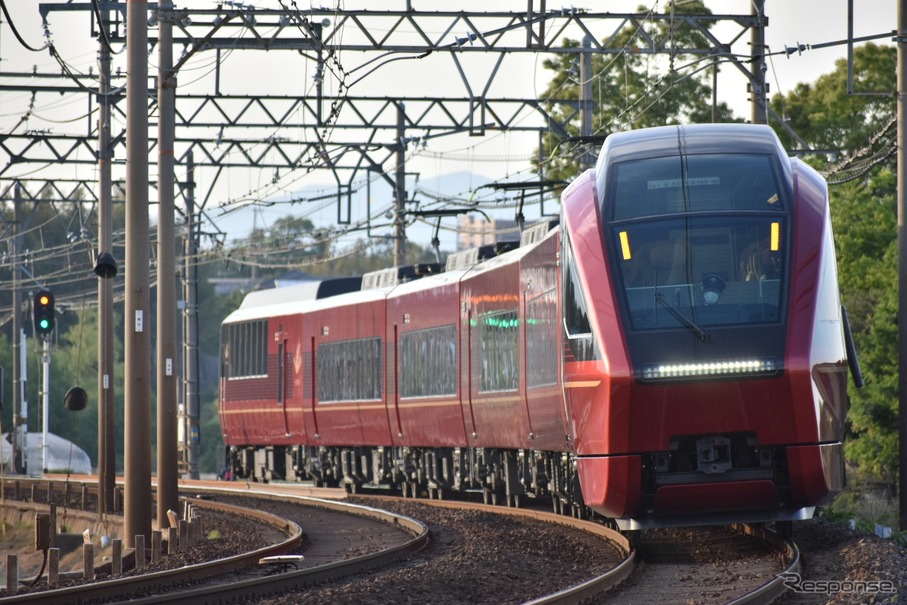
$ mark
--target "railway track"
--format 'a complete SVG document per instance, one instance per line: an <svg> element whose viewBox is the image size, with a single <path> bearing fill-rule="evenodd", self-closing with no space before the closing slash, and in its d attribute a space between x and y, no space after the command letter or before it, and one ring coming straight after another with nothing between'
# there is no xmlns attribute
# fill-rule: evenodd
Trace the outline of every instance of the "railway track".
<svg viewBox="0 0 907 605"><path fill-rule="evenodd" d="M714 605L732 603L736 605L759 605L773 603L786 591L780 573L800 573L799 551L793 542L780 540L772 533L741 526L733 528L710 528L655 530L644 531L639 539L640 565L632 578L605 597L589 602L594 604L623 605L642 603Z"/></svg>
<svg viewBox="0 0 907 605"><path fill-rule="evenodd" d="M124 576L0 598L0 603L53 605L57 604L130 601L136 603L188 603L221 602L224 598L244 595L249 598L302 586L370 568L383 566L424 547L428 539L427 529L416 521L386 512L341 502L305 497L258 493L255 501L249 499L248 491L244 500L234 503L207 498L194 500L194 504L204 510L218 510L281 530L287 534L286 538L252 551L168 570ZM258 562L263 558L300 552L304 546L302 529L284 510L276 514L278 507L294 508L296 517L305 519L307 544L316 543L306 559L308 567L298 571L273 575L274 567L261 567ZM339 542L336 536L345 532L349 539ZM333 552L324 552L324 544L332 544ZM260 499L273 500L273 504L262 504ZM205 491L194 486L193 493Z"/></svg>
<svg viewBox="0 0 907 605"><path fill-rule="evenodd" d="M783 556L776 541L770 546L765 538L726 532L646 532L635 551L624 537L597 524L536 511L487 506L470 503L357 497L360 506L320 499L315 510L300 503L315 500L292 496L300 488L280 485L232 486L228 489L193 483L184 493L203 496L201 506L263 511L282 519L284 526L302 525L306 542L276 545L267 552L257 551L226 571L177 570L136 580L120 577L105 582L1 599L0 603L63 603L129 599L135 603L216 603L228 597L269 604L320 602L398 602L401 596L392 591L398 586L411 593L422 591L435 603L473 602L598 603L676 602L681 603L770 603L784 591L777 574L800 569L795 547L789 543ZM536 561L531 550L534 542L539 553L547 550L574 567L584 559L598 559L598 568L585 568L572 577L565 574L553 585L525 586L525 593L514 589L524 580L496 563L515 558L519 567L539 566L538 575L559 575L557 561ZM278 553L305 554L300 569L278 573L258 567L258 558ZM506 538L483 539L490 558L471 550L460 551L470 526L499 529ZM594 536L598 546L580 541L574 552L569 532ZM607 543L614 552L610 559L593 549ZM351 510L371 521L363 524L339 509ZM558 523L556 535L542 528ZM467 559L478 561L478 567L469 567ZM529 545L519 543L526 532ZM427 519L425 526L414 519ZM429 545L429 527L434 538Z"/></svg>

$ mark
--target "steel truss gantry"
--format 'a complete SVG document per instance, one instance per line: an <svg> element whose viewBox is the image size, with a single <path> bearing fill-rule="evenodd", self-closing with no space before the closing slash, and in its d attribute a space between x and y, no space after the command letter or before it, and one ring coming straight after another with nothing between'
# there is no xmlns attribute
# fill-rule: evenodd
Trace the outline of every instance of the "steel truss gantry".
<svg viewBox="0 0 907 605"><path fill-rule="evenodd" d="M583 100L491 97L489 92L508 56L519 54L610 54L695 55L735 66L753 91L754 115L765 116L764 74L761 69L761 49L752 49L752 57L734 54L731 47L748 33L755 34L768 24L761 13L704 15L596 12L579 9L547 10L545 0L527 0L525 11L418 11L407 1L403 10L298 9L295 2L280 1L280 7L263 9L228 1L210 9L163 10L149 2L150 47L159 44L153 27L163 21L173 24L173 47L183 51L173 70L176 74L196 53L243 50L292 51L315 67L315 89L283 93L239 94L221 91L222 62L218 61L211 92L187 94L176 88L176 162L182 166L191 153L197 167L236 168L247 167L332 172L340 190L366 171L385 171L387 183L394 185L393 170L401 148L451 134L482 136L489 132L551 132L567 139L567 124L578 119ZM78 128L10 131L0 135L0 181L9 179L14 167L24 164L93 163L97 161L97 123L89 118ZM357 84L389 63L402 60L423 62L447 56L449 73L457 75L461 95L356 95ZM102 101L110 104L115 120L123 124L122 85L114 75L107 99L100 97L93 77L72 73L51 74L22 71L0 73L0 95L5 91L29 91L34 97L84 92L89 116ZM45 22L52 22L57 13L90 12L92 37L113 49L125 44L125 2L98 1L97 8L90 2L42 3L37 7ZM469 73L469 56L489 56L492 67L481 74ZM122 157L126 128L111 132L111 157ZM679 46L675 33L695 31L701 46ZM626 27L637 32L632 49L614 44ZM710 31L718 22L735 26L723 41ZM656 40L644 25L663 22L666 35ZM149 91L149 116L155 121L157 109L153 87ZM325 86L333 84L336 94L325 94ZM403 139L397 136L401 121L405 132ZM35 83L55 78L52 84Z"/></svg>

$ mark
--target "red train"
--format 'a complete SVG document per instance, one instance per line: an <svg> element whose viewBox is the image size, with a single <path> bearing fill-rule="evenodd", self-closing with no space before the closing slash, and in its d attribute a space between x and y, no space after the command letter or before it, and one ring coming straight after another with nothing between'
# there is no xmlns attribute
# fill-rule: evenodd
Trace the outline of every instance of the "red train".
<svg viewBox="0 0 907 605"><path fill-rule="evenodd" d="M595 168L578 177L562 195L562 219L525 230L518 248L488 247L451 255L443 272L431 265L392 269L363 277L251 293L223 323L220 413L229 463L236 476L258 480L314 480L318 485L393 486L408 494L441 497L448 491L481 490L489 501L518 505L524 497L551 498L555 509L578 515L588 507L627 528L739 521L783 521L807 518L842 487L848 367L859 375L839 297L826 183L810 166L788 157L770 128L751 125L691 125L649 129L609 135Z"/></svg>

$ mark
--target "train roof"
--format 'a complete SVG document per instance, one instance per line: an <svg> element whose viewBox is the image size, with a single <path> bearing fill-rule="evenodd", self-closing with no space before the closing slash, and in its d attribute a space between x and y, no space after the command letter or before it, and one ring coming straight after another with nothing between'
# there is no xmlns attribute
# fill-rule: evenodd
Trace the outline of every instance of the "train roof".
<svg viewBox="0 0 907 605"><path fill-rule="evenodd" d="M358 291L361 287L362 276L346 277L309 280L305 282L289 286L252 291L245 296L239 308L247 308L272 305L282 303L325 298L348 292Z"/></svg>
<svg viewBox="0 0 907 605"><path fill-rule="evenodd" d="M665 126L614 133L607 137L599 157L595 172L601 172L603 165L630 160L681 154L715 154L744 153L777 155L788 157L773 130L765 125L734 123L722 124L698 124Z"/></svg>
<svg viewBox="0 0 907 605"><path fill-rule="evenodd" d="M315 311L326 308L385 299L393 295L410 293L447 283L456 283L466 275L474 271L482 272L486 267L490 269L505 263L518 261L538 243L545 239L558 224L558 219L542 221L523 231L520 242L508 242L491 245L450 255L456 258L452 263L449 258L443 272L438 273L440 266L434 263L392 268L371 272L360 278L336 278L329 280L317 280L293 286L254 291L247 294L239 308L224 319L224 323L229 323Z"/></svg>
<svg viewBox="0 0 907 605"><path fill-rule="evenodd" d="M362 288L363 290L397 285L419 279L419 278L440 273L441 268L439 263L420 263L415 265L392 267L371 272L363 275L362 280Z"/></svg>

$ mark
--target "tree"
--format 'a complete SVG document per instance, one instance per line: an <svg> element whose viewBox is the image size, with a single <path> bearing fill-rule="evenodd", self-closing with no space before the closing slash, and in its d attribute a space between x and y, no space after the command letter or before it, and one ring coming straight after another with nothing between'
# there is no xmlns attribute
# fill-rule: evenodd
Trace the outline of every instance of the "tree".
<svg viewBox="0 0 907 605"><path fill-rule="evenodd" d="M637 51L651 40L662 46L681 48L686 47L709 47L710 43L702 34L684 22L646 22L639 28L630 23L609 43L610 47L624 49L618 54L593 54L592 61L594 111L592 129L595 135L602 137L612 132L669 124L712 122L710 69L696 71L707 65L679 52L667 58ZM543 94L542 99L580 100L581 90L575 55L563 54L544 61L543 66L555 74ZM577 153L570 153L563 138L552 132L545 136L543 157L550 156L543 169L547 178L568 180L578 173ZM560 122L575 113L566 130L573 137L580 135L579 115L572 106L557 106L549 102L549 110ZM677 5L676 13L707 15L711 13L700 0ZM724 102L715 107L718 122L739 121ZM579 46L578 41L567 39L563 44L566 48ZM637 12L646 13L650 9L641 6Z"/></svg>
<svg viewBox="0 0 907 605"><path fill-rule="evenodd" d="M895 96L869 95L847 95L847 59L838 59L833 72L821 76L812 84L800 83L788 95L775 95L771 101L772 108L787 121L790 127L813 149L833 150L848 154L864 147L873 135L881 130L895 112ZM854 78L856 90L882 92L895 90L896 52L894 48L869 43L854 49ZM777 128L779 136L787 148L799 147L786 130Z"/></svg>

